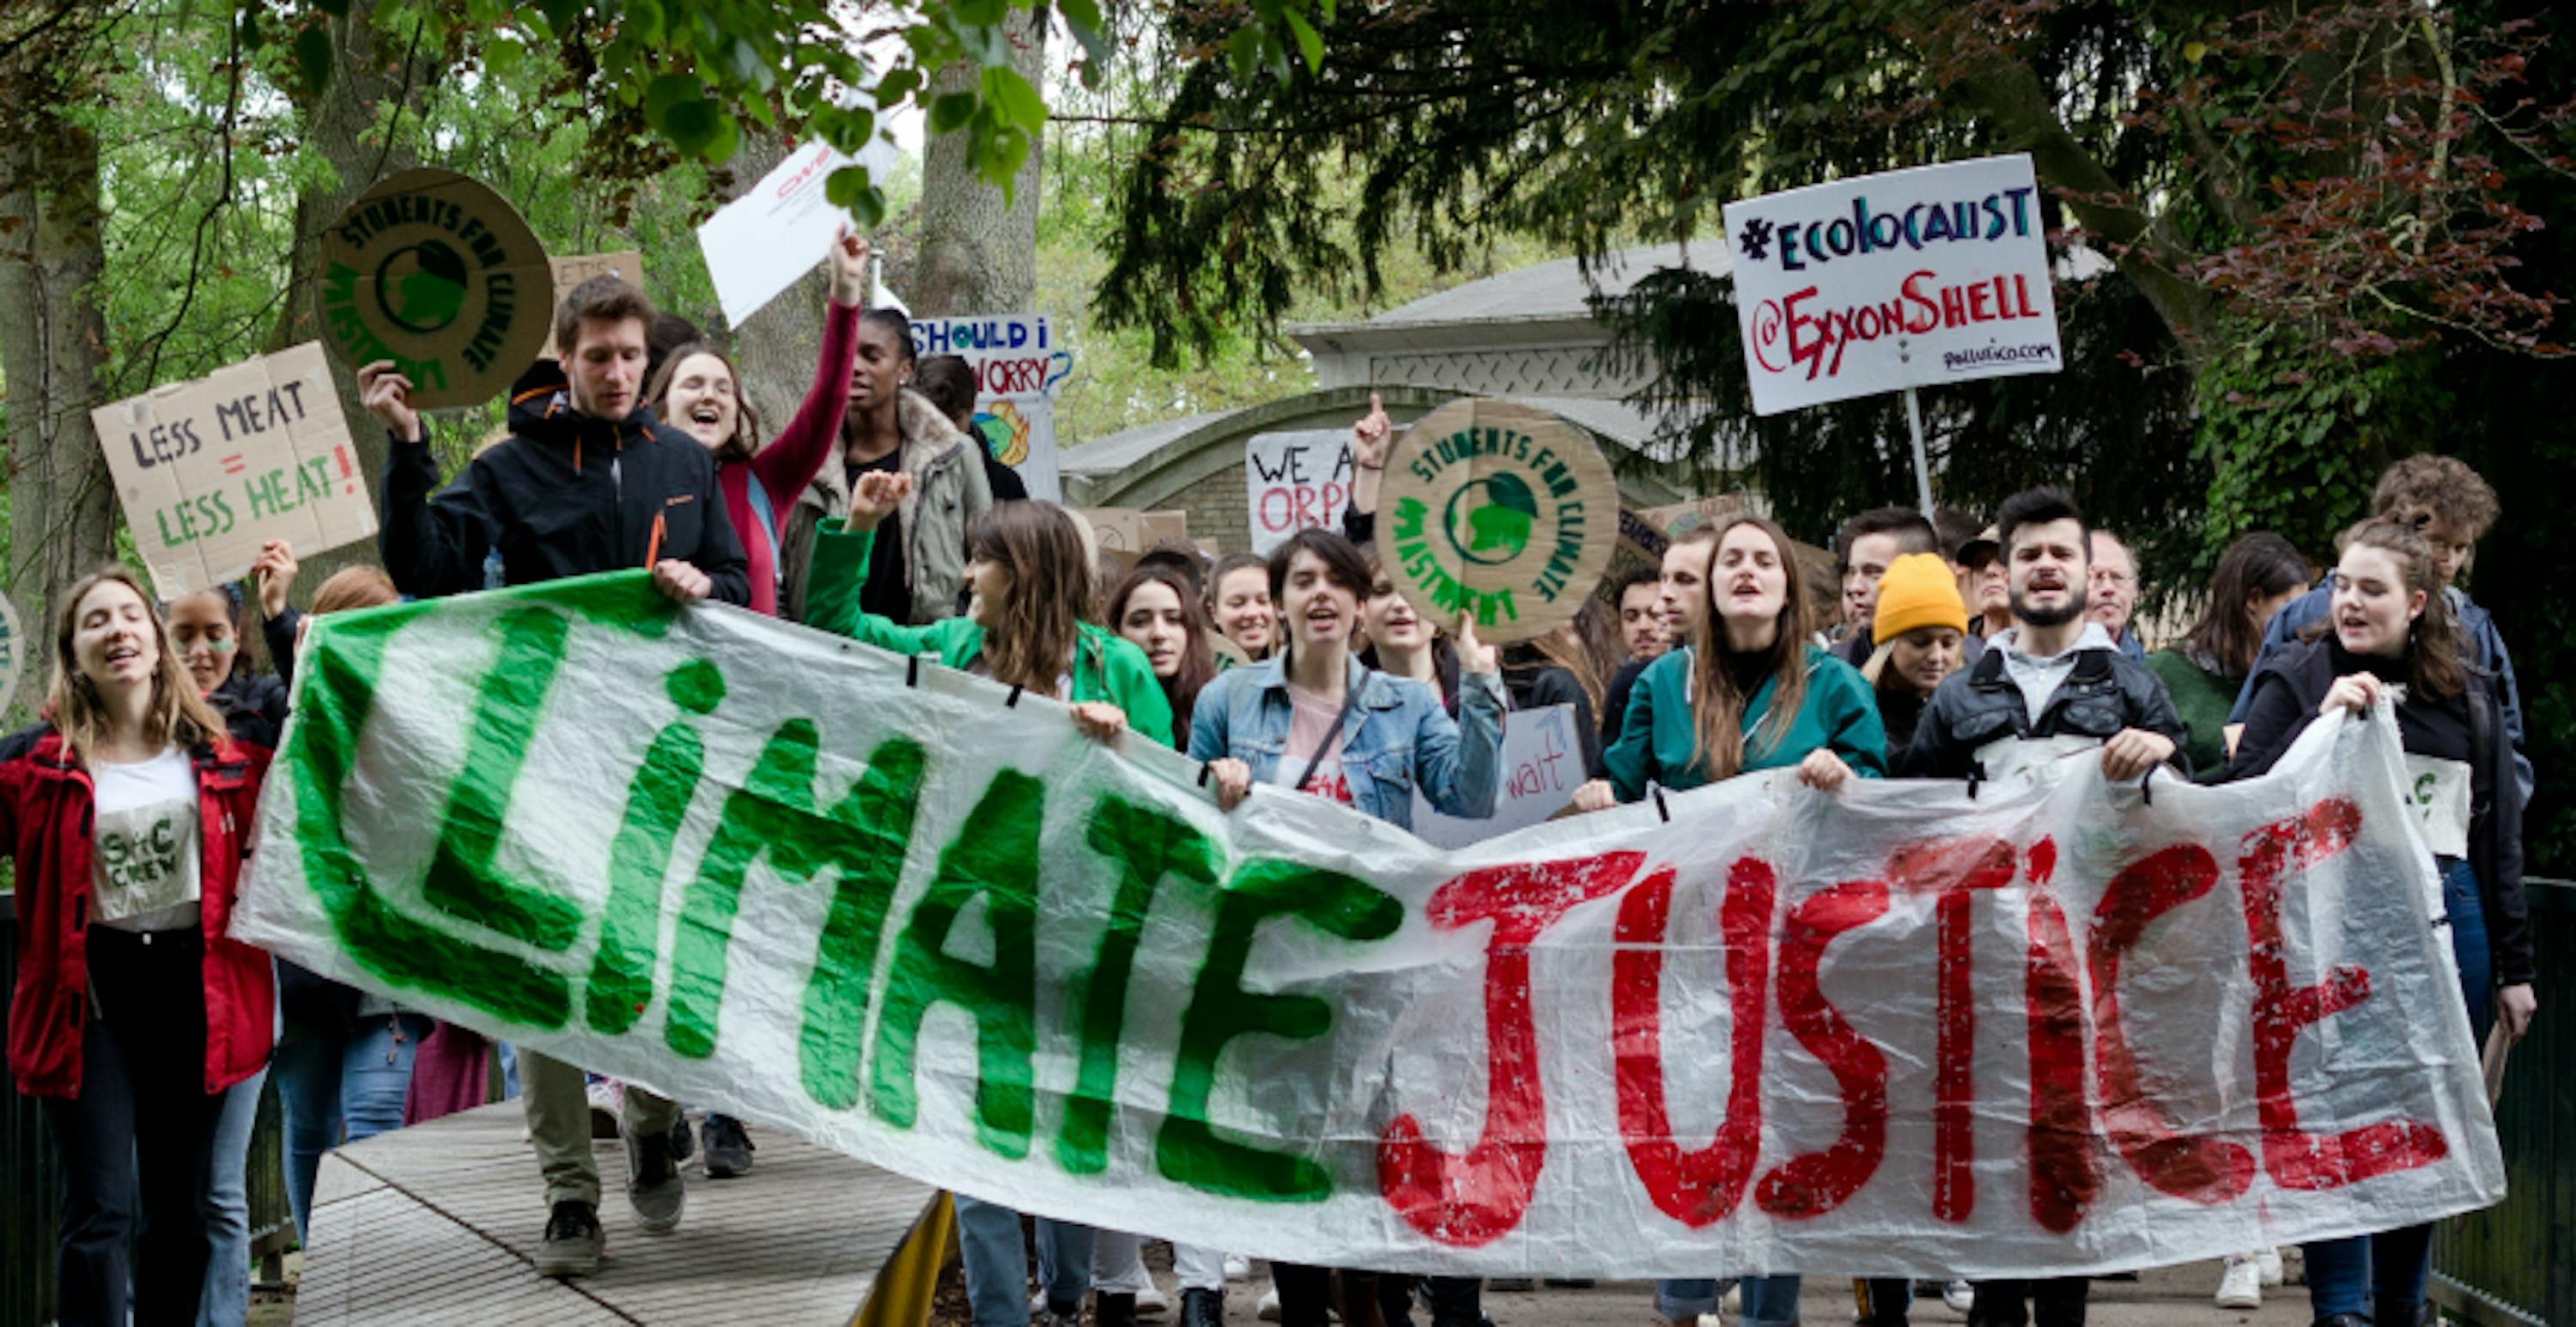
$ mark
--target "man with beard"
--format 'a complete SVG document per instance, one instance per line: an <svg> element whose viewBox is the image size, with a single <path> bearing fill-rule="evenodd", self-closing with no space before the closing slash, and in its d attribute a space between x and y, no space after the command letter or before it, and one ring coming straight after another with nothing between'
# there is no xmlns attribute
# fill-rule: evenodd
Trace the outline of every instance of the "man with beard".
<svg viewBox="0 0 2576 1327"><path fill-rule="evenodd" d="M2105 776L2115 780L2138 780L2159 763L2173 763L2187 776L2189 762L2178 755L2184 728L2161 683L2150 670L2122 655L2106 630L2087 618L2088 530L2077 505L2061 489L2041 488L2020 493L2003 505L1998 530L2007 570L2013 625L1990 639L1985 657L1944 681L1936 691L1899 766L1899 774L1924 777L1988 777L1997 772L2008 741L2099 744Z"/></svg>

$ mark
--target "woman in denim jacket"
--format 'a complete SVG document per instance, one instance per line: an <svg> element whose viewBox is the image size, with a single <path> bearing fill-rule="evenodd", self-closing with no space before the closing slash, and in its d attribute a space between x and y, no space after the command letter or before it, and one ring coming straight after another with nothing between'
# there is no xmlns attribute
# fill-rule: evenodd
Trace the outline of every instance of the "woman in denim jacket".
<svg viewBox="0 0 2576 1327"><path fill-rule="evenodd" d="M1279 605L1286 650L1270 659L1221 674L1199 695L1187 750L1192 759L1211 762L1222 806L1232 809L1257 781L1314 793L1409 830L1414 789L1446 815L1480 818L1491 815L1499 780L1503 694L1493 650L1463 631L1459 643L1466 691L1453 723L1434 689L1365 668L1348 651L1370 584L1366 559L1345 538L1319 529L1300 531L1270 555L1272 598ZM1305 727L1328 740L1296 742Z"/></svg>
<svg viewBox="0 0 2576 1327"><path fill-rule="evenodd" d="M1409 831L1415 789L1444 814L1474 818L1491 816L1498 788L1504 696L1494 652L1463 623L1457 639L1462 675L1458 717L1452 721L1436 688L1367 668L1350 651L1351 636L1372 585L1367 559L1347 539L1316 528L1295 534L1271 554L1267 571L1285 648L1265 661L1220 674L1198 695L1190 725L1189 756L1210 763L1222 807L1232 810L1257 782L1329 798ZM1330 1298L1330 1269L1272 1263L1283 1327L1323 1327ZM1476 1279L1442 1277L1431 1282L1432 1327L1475 1327L1481 1317ZM1356 1325L1373 1321L1383 1293L1400 1304L1405 1278L1345 1273L1345 1315Z"/></svg>

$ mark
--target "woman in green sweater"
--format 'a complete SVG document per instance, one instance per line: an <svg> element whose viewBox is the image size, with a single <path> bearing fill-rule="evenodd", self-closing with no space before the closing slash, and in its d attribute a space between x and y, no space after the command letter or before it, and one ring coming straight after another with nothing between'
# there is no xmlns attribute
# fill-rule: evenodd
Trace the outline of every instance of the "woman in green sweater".
<svg viewBox="0 0 2576 1327"><path fill-rule="evenodd" d="M1659 659L1640 676L1617 739L1603 759L1609 776L1578 791L1577 805L1588 810L1645 796L1649 783L1678 791L1769 768L1797 767L1804 782L1830 791L1852 774L1881 778L1886 772L1884 731L1869 686L1855 669L1808 643L1797 617L1804 587L1786 535L1768 520L1747 516L1729 521L1712 549L1708 572L1710 611L1695 620L1691 645Z"/></svg>
<svg viewBox="0 0 2576 1327"><path fill-rule="evenodd" d="M1589 782L1576 792L1576 808L1588 811L1644 797L1650 785L1679 791L1762 770L1795 767L1803 783L1831 792L1852 776L1883 777L1886 771L1884 730L1870 686L1855 669L1808 641L1800 619L1802 580L1786 534L1770 521L1742 515L1722 525L1706 566L1708 609L1691 619L1689 644L1653 661L1635 683L1617 740L1603 757L1608 779ZM1798 1274L1744 1278L1742 1318L1750 1327L1787 1327L1797 1321ZM1668 1279L1657 1282L1657 1313L1672 1324L1690 1324L1718 1307L1715 1280Z"/></svg>
<svg viewBox="0 0 2576 1327"><path fill-rule="evenodd" d="M1000 504L979 515L968 533L967 616L910 628L864 611L859 603L877 523L895 510L912 483L908 475L880 472L862 476L846 519L824 521L813 556L804 621L904 655L931 653L947 666L1068 702L1078 728L1105 742L1129 726L1157 744L1173 745L1171 708L1146 656L1135 645L1088 621L1094 582L1079 532L1063 508L1044 502Z"/></svg>
<svg viewBox="0 0 2576 1327"><path fill-rule="evenodd" d="M2198 781L2213 782L2223 777L2232 745L2225 731L2227 716L2257 658L2265 626L2272 616L2308 586L2308 563L2284 537L2268 532L2254 532L2238 538L2222 556L2198 621L2176 646L2150 654L2145 663L2163 682L2188 733L2182 748Z"/></svg>

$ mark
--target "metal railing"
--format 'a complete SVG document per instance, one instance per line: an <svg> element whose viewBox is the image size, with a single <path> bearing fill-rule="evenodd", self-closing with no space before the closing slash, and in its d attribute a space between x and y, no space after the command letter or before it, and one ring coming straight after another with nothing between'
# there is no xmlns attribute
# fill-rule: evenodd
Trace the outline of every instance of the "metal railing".
<svg viewBox="0 0 2576 1327"><path fill-rule="evenodd" d="M2462 1318L2494 1327L2546 1327L2576 1320L2576 1159L2576 1010L2567 1003L2576 993L2576 882L2526 880L2537 965L2535 987L2543 1007L2531 1033L2510 1056L2504 1087L2494 1113L2508 1177L2508 1196L2498 1206L2441 1225L2434 1240L2434 1298Z"/></svg>

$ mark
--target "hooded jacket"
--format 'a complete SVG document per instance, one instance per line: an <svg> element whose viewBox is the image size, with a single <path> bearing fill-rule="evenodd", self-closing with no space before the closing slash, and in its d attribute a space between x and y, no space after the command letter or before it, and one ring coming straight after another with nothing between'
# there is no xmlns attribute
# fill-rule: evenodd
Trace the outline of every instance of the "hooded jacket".
<svg viewBox="0 0 2576 1327"><path fill-rule="evenodd" d="M615 422L578 414L572 407L564 373L554 360L539 360L514 388L509 409L510 437L475 456L457 481L440 491L436 459L426 442L390 440L379 551L398 591L421 599L483 589L485 555L498 551L507 585L517 586L596 572L648 567L661 558L689 562L713 581L712 597L741 606L750 602L747 556L727 513L713 458L700 443L661 422L646 406Z"/></svg>
<svg viewBox="0 0 2576 1327"><path fill-rule="evenodd" d="M18 968L7 1014L7 1062L20 1092L37 1097L76 1098L82 1086L82 1042L91 1011L86 947L92 870L95 789L85 765L65 754L62 736L46 724L0 742L0 838L15 862ZM267 750L229 741L191 751L199 793L201 912L206 1039L201 1083L209 1096L245 1080L267 1063L272 1044L275 993L270 956L228 936L261 780L270 758Z"/></svg>
<svg viewBox="0 0 2576 1327"><path fill-rule="evenodd" d="M897 512L912 612L910 625L923 625L954 616L965 579L968 530L973 519L994 504L983 466L984 447L958 431L927 399L907 389L898 392L899 467L914 483ZM827 462L807 485L786 517L782 552L785 570L779 616L808 623L807 592L818 533L825 520L846 516L851 508L847 465Z"/></svg>

